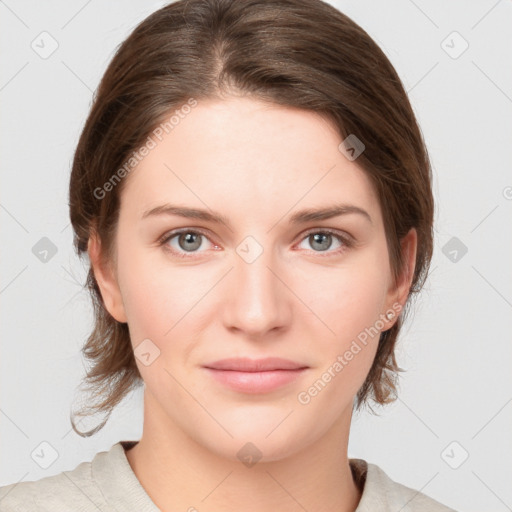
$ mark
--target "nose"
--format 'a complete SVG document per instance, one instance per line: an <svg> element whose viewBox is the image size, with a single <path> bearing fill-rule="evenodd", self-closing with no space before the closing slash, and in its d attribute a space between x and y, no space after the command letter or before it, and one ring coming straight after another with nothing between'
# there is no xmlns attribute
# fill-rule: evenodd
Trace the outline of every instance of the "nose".
<svg viewBox="0 0 512 512"><path fill-rule="evenodd" d="M265 250L256 260L249 262L235 254L234 266L227 284L226 299L223 306L223 318L226 328L232 331L239 331L252 338L261 338L272 331L276 332L284 330L289 323L292 315L292 302L293 295L285 284L287 279L283 275L282 266L278 265L270 250Z"/></svg>

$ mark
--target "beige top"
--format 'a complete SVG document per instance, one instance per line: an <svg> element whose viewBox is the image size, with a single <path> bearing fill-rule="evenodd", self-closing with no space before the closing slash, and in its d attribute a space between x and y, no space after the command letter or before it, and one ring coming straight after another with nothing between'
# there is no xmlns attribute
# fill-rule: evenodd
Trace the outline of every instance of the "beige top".
<svg viewBox="0 0 512 512"><path fill-rule="evenodd" d="M22 482L0 487L0 512L160 512L140 483L129 464L124 449L128 449L139 441L119 441L108 450L98 453L91 462L83 462L73 470L67 471L32 482ZM355 512L456 512L423 494L393 481L378 466L361 459L349 459L350 464L355 480L363 490L361 499Z"/></svg>

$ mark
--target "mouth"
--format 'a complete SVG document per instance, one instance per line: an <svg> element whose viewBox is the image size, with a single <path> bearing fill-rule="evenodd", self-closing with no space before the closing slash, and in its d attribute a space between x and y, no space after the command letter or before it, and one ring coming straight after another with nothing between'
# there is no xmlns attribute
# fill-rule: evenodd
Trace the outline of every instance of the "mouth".
<svg viewBox="0 0 512 512"><path fill-rule="evenodd" d="M219 383L231 389L239 392L256 394L270 392L291 383L308 370L309 366L289 360L280 358L268 358L256 360L245 358L231 358L217 361L204 366L204 369Z"/></svg>

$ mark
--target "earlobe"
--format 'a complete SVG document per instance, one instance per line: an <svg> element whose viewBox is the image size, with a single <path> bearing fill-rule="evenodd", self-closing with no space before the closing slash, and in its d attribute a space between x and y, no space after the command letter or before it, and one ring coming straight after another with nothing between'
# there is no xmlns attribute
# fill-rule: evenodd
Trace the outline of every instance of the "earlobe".
<svg viewBox="0 0 512 512"><path fill-rule="evenodd" d="M403 274L401 277L401 281L399 285L399 301L404 304L409 293L416 265L417 243L417 233L415 228L411 228L408 233L401 242L401 248L403 256L404 265Z"/></svg>
<svg viewBox="0 0 512 512"><path fill-rule="evenodd" d="M121 294L117 279L113 270L109 262L105 260L101 250L101 243L99 238L96 234L92 234L89 238L88 245L88 252L89 258L94 275L99 287L103 301L107 310L114 319L122 323L126 323L127 321Z"/></svg>
<svg viewBox="0 0 512 512"><path fill-rule="evenodd" d="M389 302L388 307L396 311L398 304L400 307L400 312L407 300L414 275L416 264L417 242L417 233L415 228L411 228L405 237L401 241L401 248L403 260L403 267L401 275L399 277L398 283L392 285L389 296L390 304ZM391 320L392 322L397 315L395 315Z"/></svg>

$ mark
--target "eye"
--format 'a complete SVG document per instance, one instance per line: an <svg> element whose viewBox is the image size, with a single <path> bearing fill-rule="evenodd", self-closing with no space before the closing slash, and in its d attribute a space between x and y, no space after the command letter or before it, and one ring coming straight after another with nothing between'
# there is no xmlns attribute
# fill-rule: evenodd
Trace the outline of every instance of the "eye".
<svg viewBox="0 0 512 512"><path fill-rule="evenodd" d="M349 237L328 229L311 231L307 234L302 243L305 241L312 247L314 252L326 252L328 255L341 253L343 251L352 246L352 242ZM337 242L338 246L335 250L329 251L333 244L333 239Z"/></svg>
<svg viewBox="0 0 512 512"><path fill-rule="evenodd" d="M159 239L159 244L174 255L185 258L192 257L192 254L201 253L200 248L205 248L204 240L206 240L211 244L213 248L218 249L217 245L212 243L206 233L197 229L182 229L165 234ZM307 242L312 248L313 252L320 253L324 252L326 256L340 253L351 247L353 243L350 237L329 229L317 229L306 234L302 239L301 243ZM333 239L337 244L334 250L330 250L333 245Z"/></svg>
<svg viewBox="0 0 512 512"><path fill-rule="evenodd" d="M187 253L197 253L201 247L204 247L204 239L209 240L206 234L198 230L185 229L166 234L160 239L159 243L164 246L166 249L180 257L187 257Z"/></svg>

